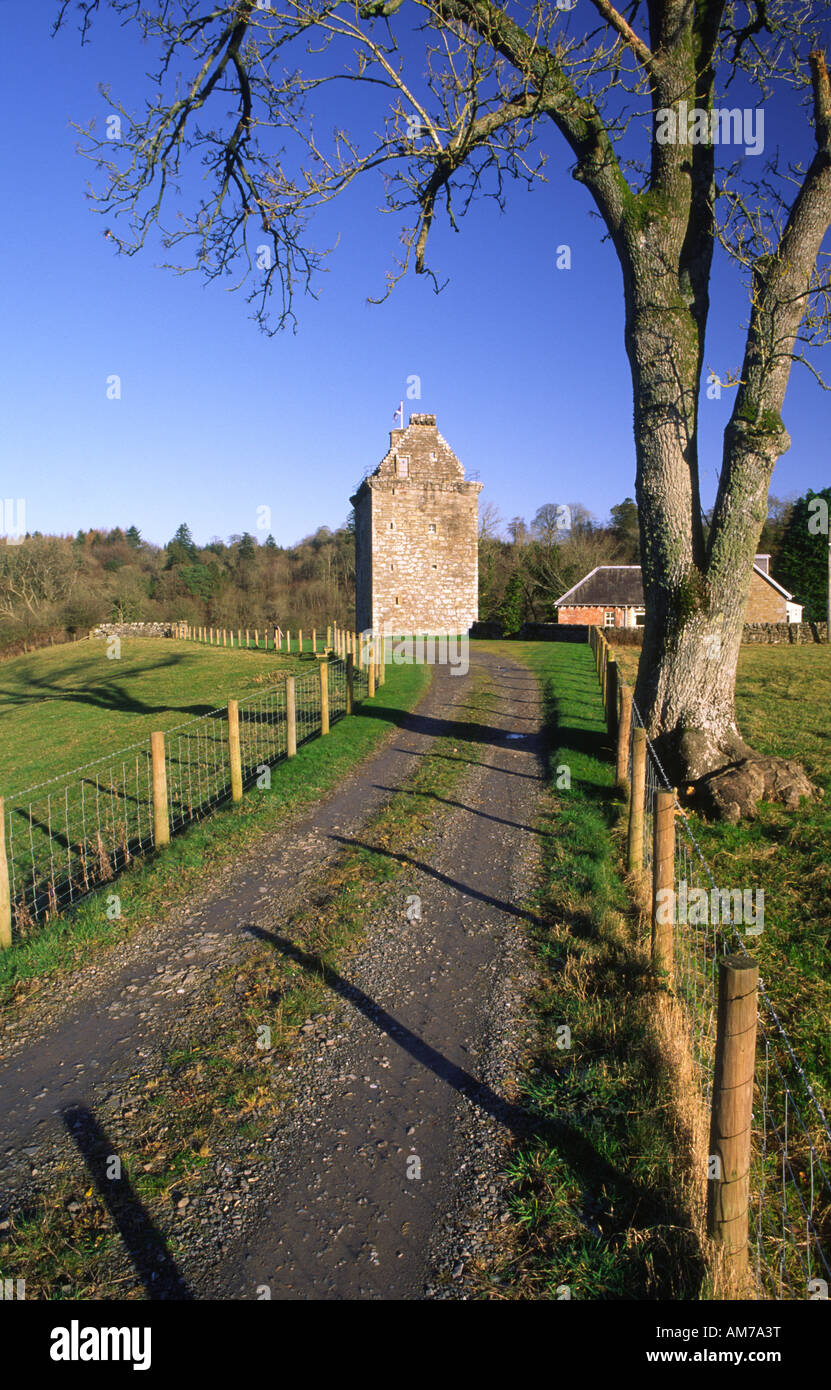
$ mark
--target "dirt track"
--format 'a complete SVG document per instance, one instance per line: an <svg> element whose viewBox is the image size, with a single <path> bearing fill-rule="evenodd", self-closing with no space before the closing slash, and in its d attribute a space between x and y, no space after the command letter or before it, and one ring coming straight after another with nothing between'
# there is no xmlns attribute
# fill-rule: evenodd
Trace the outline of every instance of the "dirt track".
<svg viewBox="0 0 831 1390"><path fill-rule="evenodd" d="M438 808L440 833L424 858L409 854L400 907L389 920L372 922L366 947L343 975L326 976L333 1000L330 1021L305 1050L296 1080L298 1103L270 1145L256 1190L246 1184L233 1227L223 1226L222 1202L176 1214L174 1232L181 1274L192 1297L293 1299L417 1298L436 1293L437 1270L461 1277L468 1253L465 1227L496 1213L499 1152L520 1120L503 1091L523 1038L523 899L534 878L534 809L541 786L539 690L527 670L475 649L471 657L498 698L473 735L484 754L450 804ZM376 754L330 796L279 836L268 836L199 909L127 945L120 961L83 974L42 1031L31 1023L7 1039L1 1073L0 1139L7 1201L14 1174L27 1176L50 1150L71 1145L58 1112L72 1105L106 1118L107 1101L164 1042L166 1020L198 1005L200 989L230 954L264 941L317 970L290 938L290 919L306 881L346 844L358 842L378 808L403 785L416 760L459 719L476 718L465 706L470 683L440 668L423 703ZM421 898L421 921L406 918L406 897Z"/></svg>

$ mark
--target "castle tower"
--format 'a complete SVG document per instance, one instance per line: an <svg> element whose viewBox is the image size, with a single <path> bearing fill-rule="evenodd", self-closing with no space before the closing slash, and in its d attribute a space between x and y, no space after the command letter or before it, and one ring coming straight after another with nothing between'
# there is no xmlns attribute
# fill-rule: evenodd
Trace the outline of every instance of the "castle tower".
<svg viewBox="0 0 831 1390"><path fill-rule="evenodd" d="M465 480L463 467L437 429L435 415L412 414L408 426L390 431L390 449L373 473L364 479L351 501L356 511L356 622L358 630L391 631L395 633L465 633L478 616L478 495L483 484Z"/></svg>

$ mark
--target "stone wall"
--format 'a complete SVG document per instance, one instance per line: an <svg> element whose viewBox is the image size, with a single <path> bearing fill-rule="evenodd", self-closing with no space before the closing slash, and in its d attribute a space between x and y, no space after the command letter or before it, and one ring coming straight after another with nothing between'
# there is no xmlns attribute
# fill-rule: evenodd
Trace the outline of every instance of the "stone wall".
<svg viewBox="0 0 831 1390"><path fill-rule="evenodd" d="M109 623L101 624L90 630L89 638L107 638L111 636L128 637L160 637L171 638L184 636L185 626L184 622L134 622L132 623Z"/></svg>
<svg viewBox="0 0 831 1390"><path fill-rule="evenodd" d="M522 626L518 635L521 640L537 641L588 642L589 626L572 623L544 623L526 622Z"/></svg>
<svg viewBox="0 0 831 1390"><path fill-rule="evenodd" d="M826 641L827 623L789 623L785 622L769 623L753 622L745 625L742 638L743 644L800 644L821 643Z"/></svg>
<svg viewBox="0 0 831 1390"><path fill-rule="evenodd" d="M356 619L359 631L369 627L404 632L467 632L478 616L478 495L482 484L465 480L463 467L437 429L434 415L414 414L407 428L390 431L390 448L376 471L364 481L352 500L356 516Z"/></svg>
<svg viewBox="0 0 831 1390"><path fill-rule="evenodd" d="M769 624L787 624L787 600L758 574L754 570L752 574L745 616L746 625Z"/></svg>
<svg viewBox="0 0 831 1390"><path fill-rule="evenodd" d="M743 627L742 644L770 644L775 645L825 642L826 623L796 623L778 622L776 623L748 623ZM612 645L643 645L643 628L633 629L610 629L605 634Z"/></svg>

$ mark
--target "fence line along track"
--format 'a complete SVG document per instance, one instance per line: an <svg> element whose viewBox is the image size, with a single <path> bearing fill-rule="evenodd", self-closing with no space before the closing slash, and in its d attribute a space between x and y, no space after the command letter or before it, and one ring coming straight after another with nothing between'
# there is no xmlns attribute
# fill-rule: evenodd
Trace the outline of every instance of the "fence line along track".
<svg viewBox="0 0 831 1390"><path fill-rule="evenodd" d="M825 1299L831 1282L831 1126L781 1021L770 991L770 981L762 978L757 993L757 1037L752 1092L750 1165L746 1214L749 1270L752 1294L761 1299ZM672 845L673 912L670 987L683 1012L700 1099L713 1107L719 990L719 963L728 957L750 961L754 926L741 932L731 911L724 920L724 905L735 906L734 891L718 885L687 816L649 738L631 689L617 678L616 660L600 628L590 628L589 639L595 657L610 734L618 740L618 770L626 768L625 783L629 797L630 865L638 872L646 897L651 900L656 851L658 794L671 794L674 825ZM642 808L631 806L632 787L644 787ZM689 905L695 889L696 912ZM707 915L700 912L706 897ZM653 920L657 905L650 901ZM636 763L643 761L640 778Z"/></svg>
<svg viewBox="0 0 831 1390"><path fill-rule="evenodd" d="M30 936L41 923L113 880L127 864L155 847L153 740L149 737L0 800L0 826L5 832L5 854L0 836L0 947ZM262 691L238 700L239 760L242 787L254 786L265 769L290 756L287 681L293 682L297 747L322 732L323 680L328 694L328 722L334 723L383 679L376 652L371 663L355 634L334 629L335 653L306 674L291 676ZM228 708L223 706L163 731L168 833L175 833L233 796Z"/></svg>

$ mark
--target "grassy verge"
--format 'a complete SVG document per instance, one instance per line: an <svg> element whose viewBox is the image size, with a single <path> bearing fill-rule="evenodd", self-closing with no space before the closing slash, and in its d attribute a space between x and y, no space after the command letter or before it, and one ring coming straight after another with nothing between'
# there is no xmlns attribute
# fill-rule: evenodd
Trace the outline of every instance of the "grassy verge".
<svg viewBox="0 0 831 1390"><path fill-rule="evenodd" d="M539 822L543 879L532 908L544 925L531 930L539 981L533 1004L538 1030L537 1054L521 1083L520 1099L532 1117L532 1135L516 1151L509 1169L511 1206L520 1232L506 1235L503 1253L483 1276L482 1296L503 1299L690 1299L699 1297L705 1268L686 1197L692 1161L691 1137L678 1108L670 1058L655 1023L657 998L619 868L613 830L619 807L591 651L582 645L512 643L496 649L527 664L537 674L544 692L549 741L547 786Z"/></svg>
<svg viewBox="0 0 831 1390"><path fill-rule="evenodd" d="M243 1166L254 1182L269 1137L289 1097L299 1030L331 1007L333 976L364 939L367 927L393 900L405 910L400 881L407 867L395 856L423 846L445 812L437 809L436 797L447 797L482 754L482 744L467 740L468 726L460 721L456 735L437 740L406 785L361 834L367 844L348 848L309 891L307 907L283 928L292 948L258 945L214 981L194 1032L176 1037L158 1074L142 1077L125 1108L107 1119L108 1131L134 1193L159 1231L169 1231L176 1206L195 1201L203 1187L211 1185L217 1160ZM144 1298L144 1290L127 1262L104 1202L79 1176L77 1165L66 1165L12 1214L9 1232L0 1236L0 1269L6 1277L26 1278L27 1297L54 1299ZM391 710L395 707L395 678L390 674L376 702ZM470 704L487 707L488 697L475 682ZM172 1257L182 1259L182 1245L174 1238L167 1243ZM267 1050L257 1046L264 1026L269 1029Z"/></svg>
<svg viewBox="0 0 831 1390"><path fill-rule="evenodd" d="M306 743L294 759L280 763L273 770L270 789L251 788L238 806L227 804L175 836L165 851L132 862L114 881L82 901L75 909L46 923L36 934L0 953L0 1005L27 993L37 980L80 965L102 949L204 892L212 871L229 864L262 834L283 824L288 814L318 799L364 759L396 723L396 715L413 707L430 681L430 668L413 665L389 666L385 686L362 709L334 725L329 736ZM115 891L120 897L120 920L107 917L108 896ZM257 656L242 650L240 658Z"/></svg>
<svg viewBox="0 0 831 1390"><path fill-rule="evenodd" d="M776 805L760 805L757 818L731 826L690 816L693 831L720 887L765 890L765 932L753 940L753 950L772 1000L810 1080L826 1109L831 1107L831 917L831 770L829 766L828 710L831 706L831 647L819 646L748 646L741 650L736 687L737 719L745 739L759 752L799 760L814 784L824 792L823 797L792 812ZM624 648L615 652L631 682L635 679L639 652Z"/></svg>
<svg viewBox="0 0 831 1390"><path fill-rule="evenodd" d="M225 705L229 697L253 694L276 676L311 669L311 659L248 649L214 647L157 638L124 638L118 659L108 659L108 642L98 640L46 649L16 658L0 665L0 713L5 737L0 745L0 791L5 797L148 737L153 730L167 728Z"/></svg>

